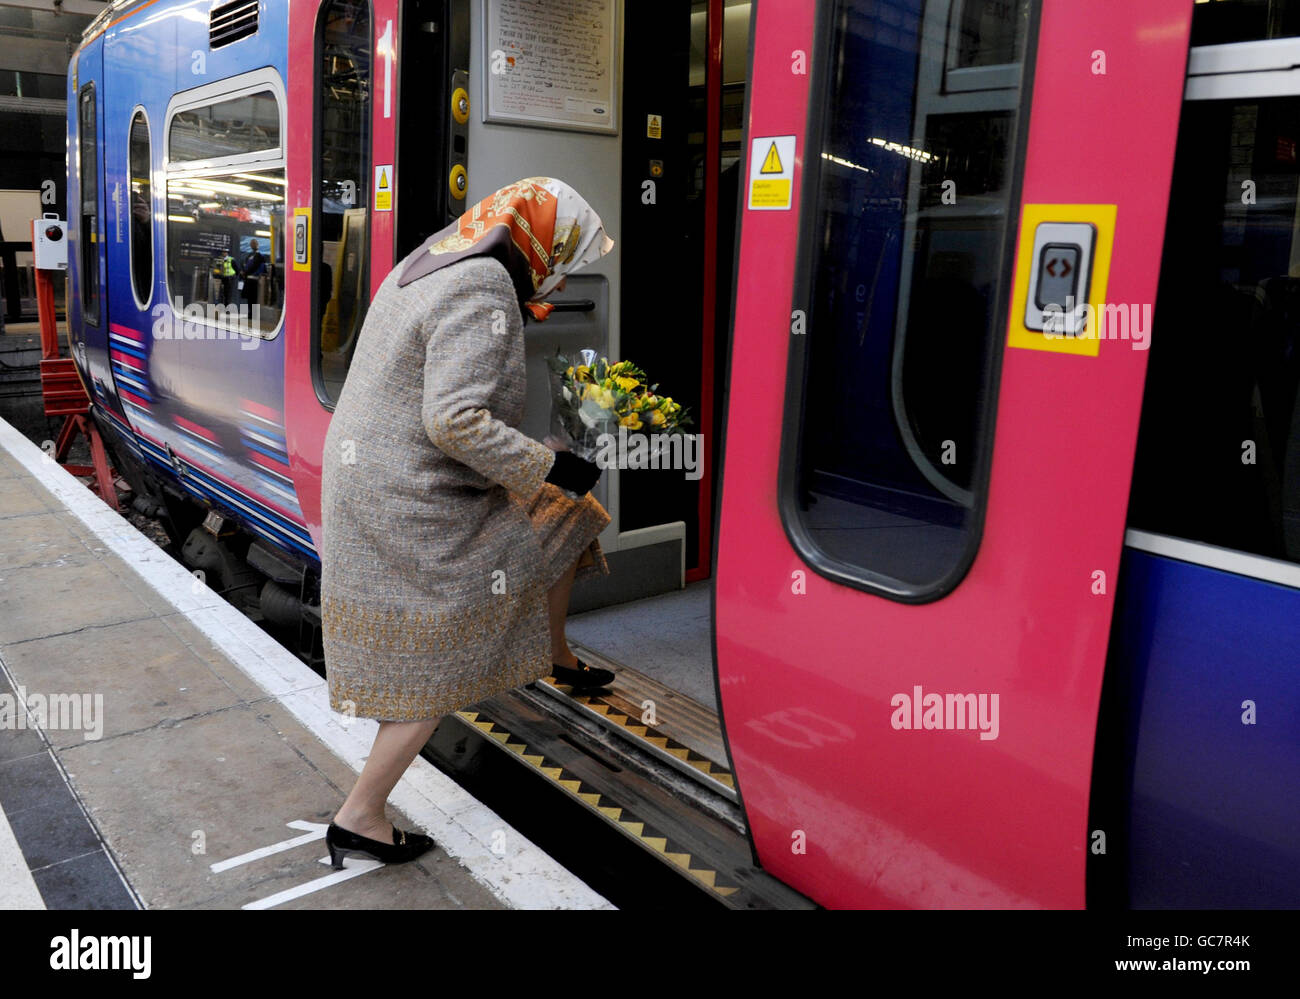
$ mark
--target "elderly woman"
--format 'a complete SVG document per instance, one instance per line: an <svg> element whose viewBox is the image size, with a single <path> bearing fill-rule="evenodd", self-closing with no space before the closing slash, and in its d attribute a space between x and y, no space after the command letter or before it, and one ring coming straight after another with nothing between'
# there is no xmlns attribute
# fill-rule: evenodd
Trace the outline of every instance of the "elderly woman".
<svg viewBox="0 0 1300 999"><path fill-rule="evenodd" d="M524 316L543 320L552 307L542 299L564 285L564 275L597 260L613 246L594 210L564 182L532 177L502 188L425 242L385 278L369 310L324 446L322 507L322 619L331 708L381 723L366 765L326 835L335 868L352 852L395 864L413 859L435 845L428 836L399 830L385 819L386 798L445 713L549 675L578 686L601 685L614 676L578 661L565 643L564 622L573 579L609 571L596 537L611 518L589 493L600 471L551 440L542 444L518 431L525 400Z"/></svg>

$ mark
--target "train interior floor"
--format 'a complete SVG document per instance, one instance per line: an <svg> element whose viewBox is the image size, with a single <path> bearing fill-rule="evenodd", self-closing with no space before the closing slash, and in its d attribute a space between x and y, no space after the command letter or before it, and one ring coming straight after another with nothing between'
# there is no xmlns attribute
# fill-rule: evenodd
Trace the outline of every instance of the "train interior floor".
<svg viewBox="0 0 1300 999"><path fill-rule="evenodd" d="M710 581L705 580L689 584L682 590L573 615L568 620L566 632L570 641L598 652L606 658L641 672L668 687L693 699L716 714L718 709L714 684L711 634Z"/></svg>
<svg viewBox="0 0 1300 999"><path fill-rule="evenodd" d="M375 730L373 721L348 721L329 710L325 681L192 576L4 421L0 420L0 877L4 902L46 908L390 908L609 907L606 901L424 759L418 756L390 799L389 816L399 827L425 829L440 846L414 863L390 867L352 855L341 872L330 869L323 839L326 827L365 762ZM503 854L493 849L502 829L509 847Z"/></svg>

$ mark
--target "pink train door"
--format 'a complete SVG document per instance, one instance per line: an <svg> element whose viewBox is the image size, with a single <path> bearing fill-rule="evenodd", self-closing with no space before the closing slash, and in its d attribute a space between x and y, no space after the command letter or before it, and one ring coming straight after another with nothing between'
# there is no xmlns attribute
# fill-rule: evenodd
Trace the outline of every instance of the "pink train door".
<svg viewBox="0 0 1300 999"><path fill-rule="evenodd" d="M461 213L467 183L465 138L469 113L467 87L469 24L467 0L291 0L288 88L292 140L288 154L287 217L292 217L294 256L286 285L291 305L286 321L286 435L294 481L313 540L320 545L320 495L323 442L372 297L396 262Z"/></svg>
<svg viewBox="0 0 1300 999"><path fill-rule="evenodd" d="M1185 0L1116 5L1105 0L838 0L826 3L767 0L757 5L715 588L716 653L725 730L758 859L767 870L826 906L1071 907L1084 906L1089 788L1097 714L1126 511L1185 68L1192 5Z"/></svg>

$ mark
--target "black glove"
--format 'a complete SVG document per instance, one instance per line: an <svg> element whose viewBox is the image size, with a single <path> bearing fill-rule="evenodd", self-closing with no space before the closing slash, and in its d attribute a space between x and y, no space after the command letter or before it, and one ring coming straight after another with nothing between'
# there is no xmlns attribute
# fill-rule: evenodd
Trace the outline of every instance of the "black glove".
<svg viewBox="0 0 1300 999"><path fill-rule="evenodd" d="M544 480L580 495L589 492L598 480L602 470L596 463L587 461L568 451L556 451L554 465Z"/></svg>

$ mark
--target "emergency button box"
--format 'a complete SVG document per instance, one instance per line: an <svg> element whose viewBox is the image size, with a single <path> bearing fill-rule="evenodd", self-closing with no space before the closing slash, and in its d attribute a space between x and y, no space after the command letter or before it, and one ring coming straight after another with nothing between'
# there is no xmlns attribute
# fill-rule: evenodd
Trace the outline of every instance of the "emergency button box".
<svg viewBox="0 0 1300 999"><path fill-rule="evenodd" d="M66 223L55 215L48 214L32 221L34 263L35 269L54 270L67 270L67 250Z"/></svg>

